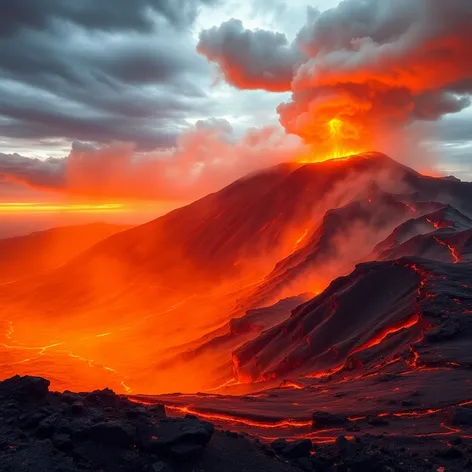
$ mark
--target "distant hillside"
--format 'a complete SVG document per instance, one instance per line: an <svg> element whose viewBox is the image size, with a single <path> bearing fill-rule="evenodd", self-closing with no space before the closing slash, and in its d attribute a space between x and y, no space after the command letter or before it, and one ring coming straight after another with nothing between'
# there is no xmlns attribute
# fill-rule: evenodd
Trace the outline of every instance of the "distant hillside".
<svg viewBox="0 0 472 472"><path fill-rule="evenodd" d="M27 277L35 276L62 265L98 242L116 233L130 228L130 226L99 223L91 223L93 224L62 227L32 233L27 235L5 239L0 239L0 283L6 283Z"/></svg>

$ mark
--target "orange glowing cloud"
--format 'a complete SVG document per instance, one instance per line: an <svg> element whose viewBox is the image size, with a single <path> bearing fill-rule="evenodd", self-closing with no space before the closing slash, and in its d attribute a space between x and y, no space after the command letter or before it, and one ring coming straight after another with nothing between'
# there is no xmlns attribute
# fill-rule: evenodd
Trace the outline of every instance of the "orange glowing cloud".
<svg viewBox="0 0 472 472"><path fill-rule="evenodd" d="M313 9L308 10L307 21L291 44L284 35L262 30L245 30L240 22L233 20L201 33L198 51L219 66L222 75L227 82L242 89L263 89L269 91L292 91L291 101L280 105L277 110L282 124L289 133L299 135L305 142L315 145L319 155L340 155L339 151L378 150L388 141L390 147L396 148L398 133L415 120L435 120L448 113L455 113L469 106L472 89L472 57L469 45L472 40L472 3L463 1L439 2L435 0L345 0L336 7L321 13ZM338 123L334 134L330 123Z"/></svg>
<svg viewBox="0 0 472 472"><path fill-rule="evenodd" d="M46 191L53 191L84 200L91 199L113 205L115 201L146 200L165 202L186 202L217 190L252 171L284 162L298 160L299 155L310 154L306 146L296 137L286 135L279 127L269 127L249 130L240 138L235 138L231 125L225 120L212 119L198 122L194 129L189 129L180 136L177 149L147 153L138 153L132 144L116 143L99 148L75 143L68 157L42 161L19 156L0 155L0 177L7 181ZM95 205L95 210L101 209Z"/></svg>

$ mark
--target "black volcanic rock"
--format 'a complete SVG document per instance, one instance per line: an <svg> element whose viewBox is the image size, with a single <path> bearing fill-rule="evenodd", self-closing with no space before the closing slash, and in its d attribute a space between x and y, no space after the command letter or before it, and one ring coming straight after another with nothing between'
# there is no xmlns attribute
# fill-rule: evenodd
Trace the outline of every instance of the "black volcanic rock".
<svg viewBox="0 0 472 472"><path fill-rule="evenodd" d="M192 418L169 418L160 422L156 425L150 422L146 425L142 425L138 431L138 443L144 450L152 452L169 452L174 455L182 456L189 455L197 451L201 451L209 442L214 432L214 428L211 423L205 422Z"/></svg>
<svg viewBox="0 0 472 472"><path fill-rule="evenodd" d="M277 459L261 453L260 446L238 435L234 437L215 430L212 424L194 417L176 418L166 418L162 406L154 405L150 407L130 402L108 390L77 394L67 392L63 395L47 392L48 382L42 379L18 376L0 383L0 471L5 472L75 472L90 471L117 472L189 472L199 470L210 472L238 472L242 470L253 472L265 471L284 472L296 470ZM302 442L291 446L290 457L306 454L307 444ZM85 405L78 414L71 411L71 406L79 402L81 398Z"/></svg>
<svg viewBox="0 0 472 472"><path fill-rule="evenodd" d="M443 206L439 203L437 203L441 208L435 211L412 218L400 225L385 239L376 246L368 258L371 259L382 259L382 260L395 258L397 254L395 248L400 245L417 236L435 232L439 230L462 231L472 229L472 220L468 217L460 212L450 205Z"/></svg>
<svg viewBox="0 0 472 472"><path fill-rule="evenodd" d="M135 439L132 428L124 421L110 421L108 422L102 422L93 425L84 432L86 438L96 442L119 447L126 447L132 445L135 441Z"/></svg>
<svg viewBox="0 0 472 472"><path fill-rule="evenodd" d="M7 398L15 400L28 401L35 401L44 397L48 394L50 382L47 380L39 377L27 376L21 377L17 375L0 383L0 398Z"/></svg>
<svg viewBox="0 0 472 472"><path fill-rule="evenodd" d="M321 411L317 411L312 414L313 428L314 429L329 428L335 426L344 426L349 424L349 420L345 416L333 414L326 412Z"/></svg>
<svg viewBox="0 0 472 472"><path fill-rule="evenodd" d="M308 439L301 440L295 441L286 445L279 453L288 459L296 459L304 457L309 457L311 451L313 447L312 442Z"/></svg>
<svg viewBox="0 0 472 472"><path fill-rule="evenodd" d="M451 416L451 424L455 426L465 425L472 426L472 408L466 407L457 406L452 409Z"/></svg>
<svg viewBox="0 0 472 472"><path fill-rule="evenodd" d="M398 327L398 331L402 331L401 325L416 324L413 316L418 291L422 280L421 275L410 268L413 262L405 261L360 264L352 274L337 279L321 294L295 311L289 319L271 329L264 332L257 338L235 351L233 357L237 374L243 379L259 380L264 379L283 378L288 375L319 373L327 379L331 370L342 367L354 369L363 367L358 352L366 350L363 346L371 339L390 329L391 326ZM398 342L406 349L407 345L402 337L397 337ZM408 336L417 337L417 332L412 328ZM356 313L355 319L351 314ZM331 348L338 345L338 349Z"/></svg>

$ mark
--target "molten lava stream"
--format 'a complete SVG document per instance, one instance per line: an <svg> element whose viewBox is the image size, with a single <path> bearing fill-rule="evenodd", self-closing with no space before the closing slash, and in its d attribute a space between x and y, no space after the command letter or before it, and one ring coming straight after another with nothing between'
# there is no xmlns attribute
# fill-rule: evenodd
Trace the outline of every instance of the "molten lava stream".
<svg viewBox="0 0 472 472"><path fill-rule="evenodd" d="M418 314L414 314L411 318L396 325L382 330L379 334L359 347L350 351L345 362L334 368L324 371L309 374L305 376L305 378L318 379L333 375L343 370L349 361L349 357L357 353L364 351L382 343L387 337L391 335L414 326L421 320Z"/></svg>
<svg viewBox="0 0 472 472"><path fill-rule="evenodd" d="M420 319L419 314L414 314L409 320L402 322L397 326L390 327L383 330L375 337L358 348L357 348L350 352L349 356L350 355L366 350L379 344L383 341L390 335L394 334L405 329L412 327L418 323Z"/></svg>
<svg viewBox="0 0 472 472"><path fill-rule="evenodd" d="M303 234L299 237L294 246L291 254L295 253L301 246L302 243L308 235L309 229L306 229Z"/></svg>
<svg viewBox="0 0 472 472"><path fill-rule="evenodd" d="M459 262L461 260L455 248L436 237L434 237L435 241L439 244L445 247L447 247L450 252L453 259L453 263L455 264Z"/></svg>
<svg viewBox="0 0 472 472"><path fill-rule="evenodd" d="M176 412L183 415L189 414L198 416L199 417L211 421L218 421L230 424L237 424L247 426L252 428L269 429L277 429L302 428L311 427L312 423L312 420L297 420L289 419L273 422L266 422L254 420L237 416L232 416L228 414L203 412L185 406L165 405L166 409ZM140 401L138 398L136 401Z"/></svg>
<svg viewBox="0 0 472 472"><path fill-rule="evenodd" d="M441 227L439 222L435 222L430 219L427 218L426 221L434 226L435 229L440 229L440 227Z"/></svg>

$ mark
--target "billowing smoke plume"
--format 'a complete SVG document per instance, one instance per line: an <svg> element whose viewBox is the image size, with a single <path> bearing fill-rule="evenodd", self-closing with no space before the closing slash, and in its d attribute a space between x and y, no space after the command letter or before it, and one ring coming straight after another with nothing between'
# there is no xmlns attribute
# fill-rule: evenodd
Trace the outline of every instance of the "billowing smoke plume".
<svg viewBox="0 0 472 472"><path fill-rule="evenodd" d="M298 32L296 39L290 44L285 35L261 30L253 31L245 30L240 22L234 19L201 33L198 51L217 64L227 82L241 89L262 89L270 91L292 91L292 100L277 107L281 123L289 133L298 135L308 142L320 146L333 147L333 143L348 149L360 150L374 147L387 130L393 132L416 120L436 120L446 114L457 112L470 105L472 86L472 1L466 0L344 0L338 7L321 13L309 7L306 25Z"/></svg>
<svg viewBox="0 0 472 472"><path fill-rule="evenodd" d="M99 148L83 143L74 143L70 153L66 158L42 160L14 155L0 154L0 180L22 184L39 189L53 190L71 195L104 198L131 198L135 199L188 200L200 197L210 192L215 191L254 170L293 160L307 152L299 138L288 136L279 127L268 127L248 130L246 134L239 138L235 136L229 122L221 119L211 119L197 122L195 128L188 130L181 135L176 149L168 152L138 153L132 144L117 143Z"/></svg>

